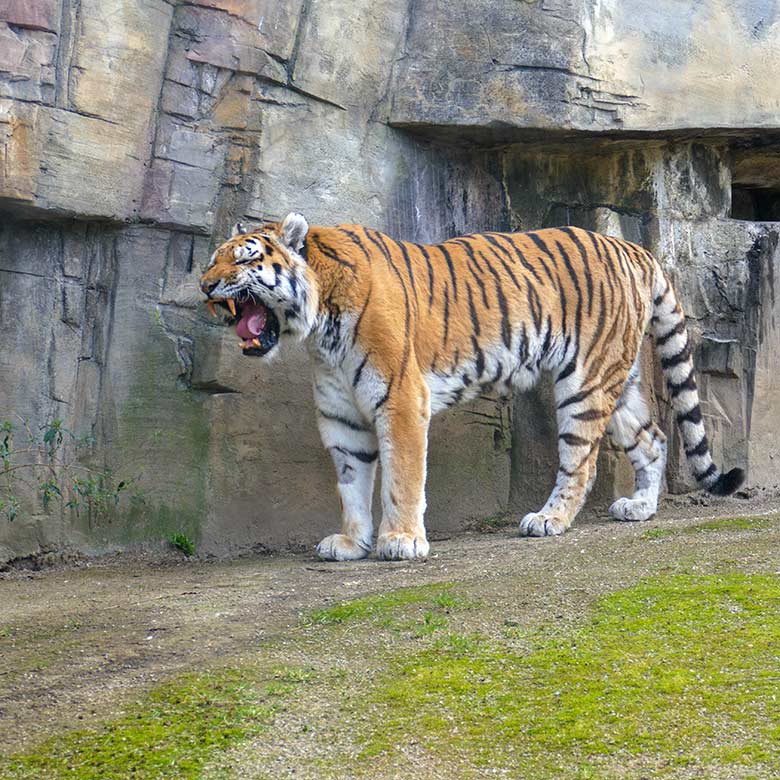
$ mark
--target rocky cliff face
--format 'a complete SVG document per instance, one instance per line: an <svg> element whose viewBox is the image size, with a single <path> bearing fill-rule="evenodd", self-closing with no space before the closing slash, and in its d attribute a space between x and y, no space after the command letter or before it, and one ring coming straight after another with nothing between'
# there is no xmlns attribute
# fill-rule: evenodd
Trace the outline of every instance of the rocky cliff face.
<svg viewBox="0 0 780 780"><path fill-rule="evenodd" d="M780 87L773 73L780 49L777 27L780 12L774 4L757 0L711 0L686 4L665 0L649 4L643 0L479 0L469 3L436 1L416 4L410 21L407 54L399 62L391 113L393 124L423 129L447 125L484 135L486 130L500 138L511 139L515 128L536 128L550 131L621 132L674 132L683 128L775 128Z"/></svg>
<svg viewBox="0 0 780 780"><path fill-rule="evenodd" d="M38 425L57 417L96 440L87 460L140 476L146 506L100 523L35 507L12 523L0 519L0 560L70 543L91 551L186 532L215 554L314 541L337 521L332 469L316 435L306 359L301 352L268 368L240 356L230 333L214 325L182 292L234 221L278 218L294 207L315 223L364 222L410 240L438 240L461 232L574 223L641 240L663 258L684 294L697 340L706 410L716 447L726 465L748 462L753 482L771 482L777 443L769 420L778 413L776 279L778 232L770 221L780 215L780 157L773 146L780 86L770 70L779 53L777 11L771 2L664 4L554 0L431 3L316 0L0 0L0 419L18 415ZM529 436L528 413L541 399L532 395L507 408L488 399L435 420L429 462L429 526L440 533L509 507L520 509L545 491L554 445L542 415ZM619 457L604 453L600 496L612 494L626 477ZM675 490L687 485L683 464L673 457L667 477ZM657 401L668 418L661 388Z"/></svg>

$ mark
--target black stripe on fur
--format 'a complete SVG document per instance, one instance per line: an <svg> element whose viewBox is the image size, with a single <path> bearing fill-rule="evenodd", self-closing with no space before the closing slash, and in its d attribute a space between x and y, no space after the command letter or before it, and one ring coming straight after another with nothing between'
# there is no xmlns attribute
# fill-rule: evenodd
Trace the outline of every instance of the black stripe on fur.
<svg viewBox="0 0 780 780"><path fill-rule="evenodd" d="M730 495L740 488L745 480L745 473L743 469L737 467L732 469L728 472L720 475L714 484L708 487L707 491L715 495L724 496Z"/></svg>

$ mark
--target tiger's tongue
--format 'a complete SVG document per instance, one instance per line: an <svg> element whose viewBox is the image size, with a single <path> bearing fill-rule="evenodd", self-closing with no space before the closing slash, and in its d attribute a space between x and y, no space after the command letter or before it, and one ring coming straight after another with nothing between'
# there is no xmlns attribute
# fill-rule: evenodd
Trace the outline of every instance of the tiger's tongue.
<svg viewBox="0 0 780 780"><path fill-rule="evenodd" d="M265 326L266 320L266 307L261 304L255 303L244 303L241 308L241 317L236 326L237 335L244 339L251 339L261 334Z"/></svg>

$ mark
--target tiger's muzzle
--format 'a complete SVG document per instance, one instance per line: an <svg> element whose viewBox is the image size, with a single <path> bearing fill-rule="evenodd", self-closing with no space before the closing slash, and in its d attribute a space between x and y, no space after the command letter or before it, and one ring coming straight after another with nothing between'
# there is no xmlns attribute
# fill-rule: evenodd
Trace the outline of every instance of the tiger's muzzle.
<svg viewBox="0 0 780 780"><path fill-rule="evenodd" d="M258 301L250 293L241 293L237 298L216 299L208 297L207 305L212 314L218 317L216 306L222 307L230 316L227 321L230 325L235 326L239 341L239 345L244 355L258 357L266 354L279 342L280 326L279 320L271 308Z"/></svg>

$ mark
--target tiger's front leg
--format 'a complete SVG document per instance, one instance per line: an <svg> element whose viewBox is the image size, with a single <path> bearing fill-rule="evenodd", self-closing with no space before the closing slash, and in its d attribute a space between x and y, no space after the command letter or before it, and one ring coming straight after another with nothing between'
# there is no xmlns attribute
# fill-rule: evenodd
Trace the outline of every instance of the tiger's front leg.
<svg viewBox="0 0 780 780"><path fill-rule="evenodd" d="M378 557L388 560L427 558L429 547L424 526L426 462L428 433L430 418L430 392L420 377L418 381L409 380L377 411L376 426L379 443L379 453L382 469L382 501L383 517L379 528L376 548Z"/></svg>
<svg viewBox="0 0 780 780"><path fill-rule="evenodd" d="M323 443L331 454L336 468L337 483L342 513L341 532L325 537L316 548L318 556L325 560L341 561L363 559L371 552L373 531L372 500L378 455L378 444L375 432L359 411L337 378L321 371L315 377L315 400L317 407L318 424Z"/></svg>

